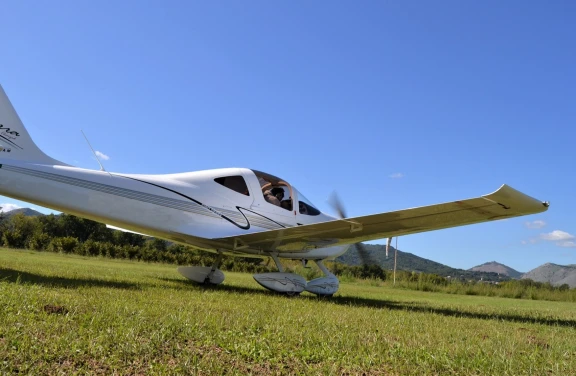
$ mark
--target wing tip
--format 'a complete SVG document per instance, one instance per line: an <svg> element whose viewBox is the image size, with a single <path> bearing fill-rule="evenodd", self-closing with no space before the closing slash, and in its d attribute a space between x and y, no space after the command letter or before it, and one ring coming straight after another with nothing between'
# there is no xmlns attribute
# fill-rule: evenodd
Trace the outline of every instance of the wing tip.
<svg viewBox="0 0 576 376"><path fill-rule="evenodd" d="M510 208L516 211L528 214L533 214L545 212L551 204L547 201L541 201L513 188L506 184L504 184L495 191L483 197L489 200L493 201L506 208Z"/></svg>

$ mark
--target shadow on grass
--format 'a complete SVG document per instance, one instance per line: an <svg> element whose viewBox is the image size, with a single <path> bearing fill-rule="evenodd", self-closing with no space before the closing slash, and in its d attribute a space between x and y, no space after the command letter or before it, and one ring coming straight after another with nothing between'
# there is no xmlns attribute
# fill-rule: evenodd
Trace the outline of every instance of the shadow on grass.
<svg viewBox="0 0 576 376"><path fill-rule="evenodd" d="M304 299L325 301L329 303L349 306L366 307L383 309L436 314L451 317L458 317L476 319L539 324L553 326L572 327L576 327L576 320L560 319L540 317L533 317L506 313L474 312L453 308L435 307L423 302L403 302L384 300L355 297L320 297L305 295L299 298ZM222 291L243 294L281 295L283 294L277 294L259 287L252 288L248 287L232 286L224 284L217 286L199 284L186 280L162 278L165 281L178 284L178 289L188 289L191 287L200 287L207 290Z"/></svg>
<svg viewBox="0 0 576 376"><path fill-rule="evenodd" d="M15 283L28 283L54 287L76 288L81 287L105 287L123 289L138 289L142 288L138 284L125 282L111 281L96 279L81 279L52 276L48 276L36 274L10 269L0 267L0 281L5 281Z"/></svg>
<svg viewBox="0 0 576 376"><path fill-rule="evenodd" d="M277 295L284 295L282 294L277 294L271 291L256 287L253 288L249 287L233 286L225 284L218 285L214 285L208 284L206 285L187 280L180 279L164 278L159 278L160 280L176 284L176 289L183 290L193 288L197 288L205 290L220 291L224 291L232 293L245 294Z"/></svg>
<svg viewBox="0 0 576 376"><path fill-rule="evenodd" d="M576 320L535 317L526 316L507 313L493 313L473 312L457 309L431 306L426 303L416 302L402 302L372 299L356 297L341 297L337 296L332 298L310 297L306 296L307 299L324 299L328 302L341 305L367 307L394 310L399 310L411 312L429 313L452 317L492 320L512 322L539 324L553 326L572 327L576 327Z"/></svg>

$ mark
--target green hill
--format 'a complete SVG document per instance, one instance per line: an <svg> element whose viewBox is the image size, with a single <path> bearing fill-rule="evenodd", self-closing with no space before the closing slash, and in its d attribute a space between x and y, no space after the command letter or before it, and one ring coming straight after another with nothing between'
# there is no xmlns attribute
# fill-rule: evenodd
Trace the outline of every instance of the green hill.
<svg viewBox="0 0 576 376"><path fill-rule="evenodd" d="M494 272L500 274L506 275L516 279L521 278L523 273L517 271L505 265L499 263L495 261L491 261L474 267L469 269L471 271Z"/></svg>
<svg viewBox="0 0 576 376"><path fill-rule="evenodd" d="M551 263L546 263L526 273L522 277L522 279L530 279L539 282L546 282L550 283L554 286L559 286L566 284L572 288L576 288L576 265L559 265Z"/></svg>
<svg viewBox="0 0 576 376"><path fill-rule="evenodd" d="M3 212L4 216L8 218L21 213L25 216L39 216L43 215L43 214L35 210L28 208L18 208L20 209L15 209L8 212L4 213Z"/></svg>

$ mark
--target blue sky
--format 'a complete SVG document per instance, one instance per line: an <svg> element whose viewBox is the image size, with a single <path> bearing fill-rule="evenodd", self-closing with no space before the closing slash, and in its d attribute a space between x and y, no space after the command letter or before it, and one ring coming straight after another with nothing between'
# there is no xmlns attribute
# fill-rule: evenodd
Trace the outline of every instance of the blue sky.
<svg viewBox="0 0 576 376"><path fill-rule="evenodd" d="M249 167L272 173L292 183L322 210L330 211L325 199L335 189L346 204L349 217L463 199L489 193L504 183L552 204L545 214L408 236L399 239L399 249L455 267L468 268L493 259L525 272L546 262L576 264L576 205L574 176L576 105L576 4L572 1L428 1L302 2L79 1L29 2L8 0L0 3L0 81L37 144L52 157L82 167L99 168L80 132L83 128L95 149L104 154L107 170L128 173L167 173L226 167ZM2 196L1 204L31 206Z"/></svg>

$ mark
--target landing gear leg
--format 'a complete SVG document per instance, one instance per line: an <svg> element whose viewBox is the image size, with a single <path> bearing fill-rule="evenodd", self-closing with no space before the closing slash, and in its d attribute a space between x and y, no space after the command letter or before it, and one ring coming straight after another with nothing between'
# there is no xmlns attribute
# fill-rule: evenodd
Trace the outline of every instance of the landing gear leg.
<svg viewBox="0 0 576 376"><path fill-rule="evenodd" d="M279 271L279 272L283 273L285 269L284 268L276 254L273 253L269 255L271 256L271 257L275 263Z"/></svg>
<svg viewBox="0 0 576 376"><path fill-rule="evenodd" d="M222 251L218 251L218 253L217 257L212 266L209 273L206 276L203 282L203 284L207 285L211 285L212 283L211 281L216 271L219 271L218 267L219 268L222 261L223 256L223 252Z"/></svg>
<svg viewBox="0 0 576 376"><path fill-rule="evenodd" d="M319 268L324 274L325 277L335 277L335 275L329 271L325 265L323 264L323 260L315 260L315 262Z"/></svg>

